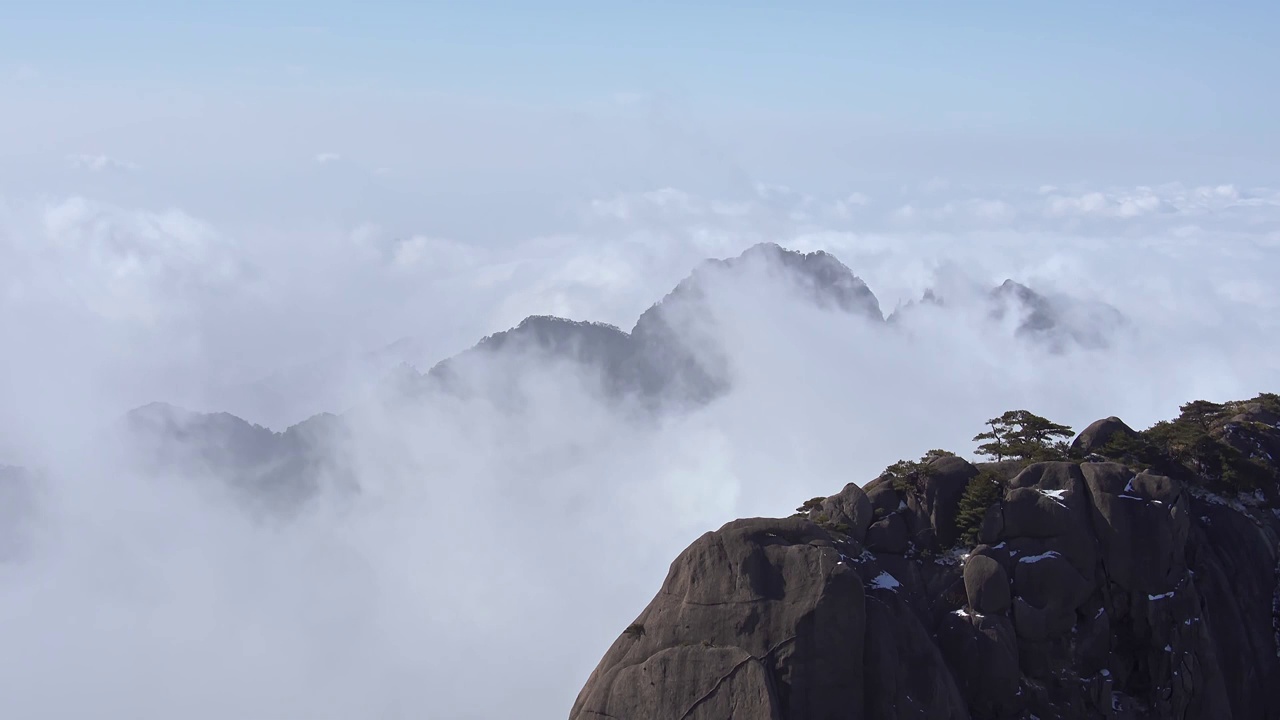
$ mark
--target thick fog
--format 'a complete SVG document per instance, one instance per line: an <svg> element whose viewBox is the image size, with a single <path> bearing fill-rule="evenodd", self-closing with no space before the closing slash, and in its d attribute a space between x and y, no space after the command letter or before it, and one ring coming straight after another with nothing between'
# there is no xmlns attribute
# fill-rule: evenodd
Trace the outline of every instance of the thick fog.
<svg viewBox="0 0 1280 720"><path fill-rule="evenodd" d="M1 499L0 674L6 716L26 718L519 718L563 718L600 655L656 592L671 560L698 535L738 516L788 514L805 499L873 479L885 465L939 446L968 454L985 419L1021 407L1077 428L1111 414L1143 428L1193 399L1225 400L1275 390L1280 371L1280 191L1208 179L1141 187L1098 184L1013 186L923 177L911 183L868 180L832 193L769 185L658 121L617 124L500 135L514 148L524 136L574 145L570 169L587 169L593 149L633 140L593 182L550 179L543 195L530 196L536 172L482 194L481 179L521 167L556 167L554 156L499 162L500 144L447 194L431 195L411 168L372 166L312 137L277 151L276 175L210 158L208 176L164 166L159 152L137 139L138 158L74 152L26 176L5 175L0 218L0 464L28 467L35 479ZM759 242L833 254L871 287L886 315L932 289L946 304L911 306L889 327L812 303L783 276L758 263L707 282L708 314L687 331L724 366L732 389L708 405L656 413L636 400L605 395L599 375L570 362L518 354L470 363L464 371L484 391L472 396L389 397L380 383L404 361L421 371L530 315L549 314L629 328L704 259L733 257ZM226 411L280 432L318 412L344 413L352 432L333 449L356 468L356 489L325 477L318 494L293 517L255 515L206 473L143 476L111 433L125 411L155 400L202 412ZM1105 340L1054 348L1017 334L1018 312L992 320L986 293L1011 278L1063 303L1071 326Z"/></svg>

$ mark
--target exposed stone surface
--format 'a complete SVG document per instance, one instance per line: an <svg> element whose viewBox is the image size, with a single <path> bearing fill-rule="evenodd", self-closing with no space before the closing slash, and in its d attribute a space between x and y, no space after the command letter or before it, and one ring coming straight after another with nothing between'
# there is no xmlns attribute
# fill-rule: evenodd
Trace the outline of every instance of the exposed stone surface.
<svg viewBox="0 0 1280 720"><path fill-rule="evenodd" d="M955 503L979 469L958 458L942 458L937 469L909 480L884 477L860 489L849 485L803 518L737 521L704 536L675 561L663 589L638 619L644 634L622 634L592 675L570 714L570 718L767 718L781 720L876 718L1280 718L1280 609L1277 582L1280 512L1267 506L1265 491L1237 498L1212 494L1205 483L1104 462L1042 462L1013 471L1006 462L982 467L1005 481L1003 498L988 510L981 545L953 553ZM1253 420L1254 447L1276 440L1280 430ZM1109 419L1090 426L1120 432Z"/></svg>
<svg viewBox="0 0 1280 720"><path fill-rule="evenodd" d="M963 575L969 606L979 613L1006 613L1010 606L1010 593L1009 578L1005 570L999 562L990 556L971 556L964 566Z"/></svg>
<svg viewBox="0 0 1280 720"><path fill-rule="evenodd" d="M575 717L656 717L844 718L848 708L863 706L862 672L866 626L864 583L844 552L853 550L852 542L838 540L815 524L803 519L738 520L700 538L675 561L657 597L610 649L572 711Z"/></svg>
<svg viewBox="0 0 1280 720"><path fill-rule="evenodd" d="M1095 452L1103 448L1114 438L1118 436L1136 437L1138 433L1117 417L1113 416L1096 421L1085 428L1072 442L1072 448L1080 452L1089 453Z"/></svg>
<svg viewBox="0 0 1280 720"><path fill-rule="evenodd" d="M858 541L863 541L873 518L874 509L871 502L862 488L850 482L840 493L825 499L819 508L810 512L809 519L819 522L826 522L838 527L842 526L849 536Z"/></svg>

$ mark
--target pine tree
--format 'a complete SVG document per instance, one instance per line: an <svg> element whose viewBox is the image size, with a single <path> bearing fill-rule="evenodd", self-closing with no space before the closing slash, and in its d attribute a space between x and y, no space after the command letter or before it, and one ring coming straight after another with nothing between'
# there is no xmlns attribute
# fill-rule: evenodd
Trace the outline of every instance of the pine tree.
<svg viewBox="0 0 1280 720"><path fill-rule="evenodd" d="M960 542L966 546L972 546L978 543L980 531L988 508L1000 501L1003 496L1003 487L999 480L991 473L984 471L970 480L961 498L956 518L956 523Z"/></svg>
<svg viewBox="0 0 1280 720"><path fill-rule="evenodd" d="M988 420L989 431L978 434L972 439L976 442L986 441L976 449L979 453L999 461L1008 458L1027 460L1040 460L1053 459L1065 456L1067 448L1065 440L1074 434L1070 427L1058 424L1024 410L1007 411L999 417Z"/></svg>

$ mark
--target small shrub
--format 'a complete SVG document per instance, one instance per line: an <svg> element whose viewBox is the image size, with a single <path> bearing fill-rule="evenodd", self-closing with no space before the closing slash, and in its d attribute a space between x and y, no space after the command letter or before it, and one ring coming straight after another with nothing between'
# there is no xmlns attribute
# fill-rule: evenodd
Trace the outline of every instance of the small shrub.
<svg viewBox="0 0 1280 720"><path fill-rule="evenodd" d="M850 535L852 532L852 528L846 523L827 523L822 526L834 532L846 535Z"/></svg>
<svg viewBox="0 0 1280 720"><path fill-rule="evenodd" d="M819 509L826 498L819 496L806 501L795 511L798 513L807 513L813 510Z"/></svg>
<svg viewBox="0 0 1280 720"><path fill-rule="evenodd" d="M938 449L928 450L919 460L900 460L889 466L881 473L880 478L889 478L893 488L900 494L914 494L920 490L919 479L928 477L934 470L929 466L933 461L943 457L955 456L949 451Z"/></svg>
<svg viewBox="0 0 1280 720"><path fill-rule="evenodd" d="M644 625L639 623L633 623L624 630L624 635L635 637L640 637L646 635Z"/></svg>

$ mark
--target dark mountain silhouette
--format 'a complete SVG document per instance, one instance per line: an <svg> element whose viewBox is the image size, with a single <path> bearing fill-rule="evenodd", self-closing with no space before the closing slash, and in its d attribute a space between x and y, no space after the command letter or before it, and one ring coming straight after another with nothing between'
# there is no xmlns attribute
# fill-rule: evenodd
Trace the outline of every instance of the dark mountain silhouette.
<svg viewBox="0 0 1280 720"><path fill-rule="evenodd" d="M994 306L990 312L994 320L1003 320L1006 314L1013 314L1020 320L1016 330L1017 336L1030 338L1044 343L1059 352L1073 345L1090 349L1106 347L1112 333L1125 322L1122 313L1105 303L1090 303L1062 297L1051 299L1013 280L1006 280L1003 284L992 291L990 297Z"/></svg>
<svg viewBox="0 0 1280 720"><path fill-rule="evenodd" d="M708 404L731 388L728 357L715 341L714 294L732 286L748 293L762 279L790 290L800 303L854 316L876 325L886 325L879 302L868 286L835 257L825 252L799 253L766 242L752 247L736 258L704 261L669 293L641 315L629 333L611 325L546 316L530 316L515 327L483 338L472 348L440 362L423 374L405 362L394 368L383 381L374 402L431 401L435 393L500 397L504 388L491 385L516 379L534 359L572 363L577 374L597 377L608 397L633 400L653 410L676 410ZM128 440L146 460L147 472L223 477L267 507L288 507L313 494L321 476L345 486L352 481L334 446L343 434L343 418L325 413L278 433L226 413L198 414L157 403L131 412L126 423ZM1018 331L1032 336L1075 337L1077 331L1063 324L1065 314L1059 306L1011 280L992 293L993 298L1007 296L1022 306L1026 317ZM391 356L383 352L378 361L384 363ZM943 304L929 293L926 301ZM495 370L489 363L505 363Z"/></svg>
<svg viewBox="0 0 1280 720"><path fill-rule="evenodd" d="M790 518L737 520L699 538L676 559L654 601L619 636L590 677L569 714L571 719L821 720L923 718L1280 718L1280 464L1280 395L1266 394L1245 403L1188 403L1179 418L1138 433L1113 416L1082 431L1069 449L1053 446L1061 459L974 464L933 450L919 463L900 463L864 486L851 483L831 497L812 499ZM969 524L977 538L967 543L960 527Z"/></svg>
<svg viewBox="0 0 1280 720"><path fill-rule="evenodd" d="M287 512L297 508L325 482L338 487L354 488L354 477L343 460L345 429L340 417L330 414L317 415L282 432L275 432L227 413L200 414L162 403L153 403L129 412L124 419L123 438L130 448L129 457L138 462L137 469L152 475L173 476L176 480L207 479L226 484L254 507L269 512Z"/></svg>
<svg viewBox="0 0 1280 720"><path fill-rule="evenodd" d="M786 250L775 244L759 244L733 259L706 261L659 302L642 314L629 334L608 324L573 321L549 316L530 316L515 328L486 337L470 350L433 366L426 377L456 391L461 385L456 367L478 356L508 352L531 353L572 361L600 373L605 389L615 395L637 395L652 401L682 404L703 404L729 389L723 358L717 358L717 348L704 346L695 341L701 324L711 322L708 293L713 293L717 282L731 282L752 271L785 283L804 300L816 306L859 315L879 324L883 319L878 302L867 285L834 257L822 251L805 254Z"/></svg>

